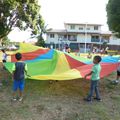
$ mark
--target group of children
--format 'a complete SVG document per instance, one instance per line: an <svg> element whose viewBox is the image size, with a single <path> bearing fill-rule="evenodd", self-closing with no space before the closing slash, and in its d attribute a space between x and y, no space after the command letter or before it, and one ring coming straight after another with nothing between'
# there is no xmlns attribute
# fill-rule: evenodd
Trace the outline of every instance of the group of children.
<svg viewBox="0 0 120 120"><path fill-rule="evenodd" d="M23 97L23 92L25 84L25 73L27 76L27 64L22 61L21 62L22 56L22 54L21 53L17 53L16 52L15 57L17 61L12 67L13 75L12 73L13 79L13 96L12 100L15 101L17 100L22 101ZM100 63L102 59L101 58L100 56L96 56L93 58L93 62L94 64L92 68L90 73L86 74L84 78L86 79L89 76L91 76L91 80L90 89L88 96L84 99L85 101L90 102L92 101L92 99L94 92L96 93L96 97L94 97L95 100L100 101L101 101L101 98L99 90L99 85L100 77L101 67ZM7 58L8 54L6 54L5 50L2 50L3 54L2 58L3 64L7 61ZM117 80L116 80L118 83L118 79L120 78L120 63L117 70ZM18 100L16 96L16 92L19 88L19 95Z"/></svg>

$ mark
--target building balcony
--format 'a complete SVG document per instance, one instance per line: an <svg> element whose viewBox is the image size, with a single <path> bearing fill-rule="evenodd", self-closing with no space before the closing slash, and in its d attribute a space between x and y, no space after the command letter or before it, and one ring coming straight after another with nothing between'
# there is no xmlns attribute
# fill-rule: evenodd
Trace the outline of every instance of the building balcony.
<svg viewBox="0 0 120 120"><path fill-rule="evenodd" d="M91 39L91 42L98 42L96 43L100 42L98 43L105 43L103 42L109 43L109 40L103 39L99 40L101 39Z"/></svg>
<svg viewBox="0 0 120 120"><path fill-rule="evenodd" d="M100 39L91 39L91 42L100 42Z"/></svg>
<svg viewBox="0 0 120 120"><path fill-rule="evenodd" d="M103 39L101 39L101 43L105 43L103 42L109 43L109 40Z"/></svg>

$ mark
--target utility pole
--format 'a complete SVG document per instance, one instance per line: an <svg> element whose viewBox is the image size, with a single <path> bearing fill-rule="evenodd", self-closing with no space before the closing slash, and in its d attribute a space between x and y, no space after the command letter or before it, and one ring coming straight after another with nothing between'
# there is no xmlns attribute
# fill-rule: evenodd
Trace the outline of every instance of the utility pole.
<svg viewBox="0 0 120 120"><path fill-rule="evenodd" d="M85 48L84 53L86 53L86 48L87 36L87 21L85 24Z"/></svg>

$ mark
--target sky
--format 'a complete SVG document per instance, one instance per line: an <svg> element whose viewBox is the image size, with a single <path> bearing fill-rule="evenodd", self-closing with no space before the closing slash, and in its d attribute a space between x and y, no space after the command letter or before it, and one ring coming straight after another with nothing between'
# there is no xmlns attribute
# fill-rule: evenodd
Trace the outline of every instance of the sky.
<svg viewBox="0 0 120 120"><path fill-rule="evenodd" d="M56 28L54 29L64 28L64 22L85 23L96 23L104 25L103 30L107 30L107 26L106 21L107 23L106 10L106 5L108 2L108 0L39 0L39 2L41 6L41 11L40 13L42 14L43 18L48 26L48 28Z"/></svg>
<svg viewBox="0 0 120 120"><path fill-rule="evenodd" d="M64 29L64 24L65 22L80 23L86 23L101 24L103 25L102 30L104 31L108 31L107 23L107 19L106 14L107 16L106 9L106 5L108 2L108 0L38 0L41 7L40 14L42 15L45 22L45 26L46 24L47 28L60 29ZM31 37L30 36L29 32L26 32L20 31L17 29L16 29L10 33L8 37L13 41L32 41L28 39Z"/></svg>

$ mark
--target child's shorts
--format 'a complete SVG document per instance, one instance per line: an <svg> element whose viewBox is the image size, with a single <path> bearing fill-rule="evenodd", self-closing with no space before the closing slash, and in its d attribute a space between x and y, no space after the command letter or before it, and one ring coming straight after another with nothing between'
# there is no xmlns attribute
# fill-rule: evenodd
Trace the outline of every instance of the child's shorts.
<svg viewBox="0 0 120 120"><path fill-rule="evenodd" d="M13 91L17 91L18 87L20 91L23 91L24 90L24 86L25 82L26 81L22 80L17 81L19 80L14 80L13 85Z"/></svg>
<svg viewBox="0 0 120 120"><path fill-rule="evenodd" d="M117 76L120 76L120 71L117 71Z"/></svg>

